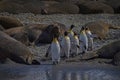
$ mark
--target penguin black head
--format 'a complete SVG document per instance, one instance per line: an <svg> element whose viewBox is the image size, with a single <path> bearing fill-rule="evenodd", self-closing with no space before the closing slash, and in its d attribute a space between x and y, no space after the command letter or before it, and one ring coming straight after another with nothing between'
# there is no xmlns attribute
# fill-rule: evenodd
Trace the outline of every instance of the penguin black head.
<svg viewBox="0 0 120 80"><path fill-rule="evenodd" d="M64 35L67 36L68 34L67 30L66 32L65 30Z"/></svg>
<svg viewBox="0 0 120 80"><path fill-rule="evenodd" d="M88 26L87 28L86 26L85 30L89 30Z"/></svg>
<svg viewBox="0 0 120 80"><path fill-rule="evenodd" d="M72 29L76 26L72 24L70 28L71 29Z"/></svg>
<svg viewBox="0 0 120 80"><path fill-rule="evenodd" d="M59 28L56 26L52 29L51 33L52 31L53 35L53 36L58 38L60 34Z"/></svg>
<svg viewBox="0 0 120 80"><path fill-rule="evenodd" d="M85 30L85 27L82 27L81 30Z"/></svg>
<svg viewBox="0 0 120 80"><path fill-rule="evenodd" d="M80 31L81 33L84 29L85 31L85 27L82 27Z"/></svg>
<svg viewBox="0 0 120 80"><path fill-rule="evenodd" d="M59 36L58 32L57 34L54 34L53 36L54 38L58 38Z"/></svg>
<svg viewBox="0 0 120 80"><path fill-rule="evenodd" d="M76 34L78 33L74 32L74 36L78 35Z"/></svg>
<svg viewBox="0 0 120 80"><path fill-rule="evenodd" d="M41 12L42 16L43 15L48 13L46 9L42 9Z"/></svg>

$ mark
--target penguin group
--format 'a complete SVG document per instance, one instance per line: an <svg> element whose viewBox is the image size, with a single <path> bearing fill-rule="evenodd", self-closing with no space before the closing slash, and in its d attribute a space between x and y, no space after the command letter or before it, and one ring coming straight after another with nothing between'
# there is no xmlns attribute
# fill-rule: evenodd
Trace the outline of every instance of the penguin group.
<svg viewBox="0 0 120 80"><path fill-rule="evenodd" d="M61 58L65 58L69 59L69 57L72 57L80 55L78 54L82 55L86 53L88 51L94 50L93 49L93 37L91 31L90 32L89 28L85 27L82 27L80 30L79 34L77 34L77 33L73 31L73 28L76 26L72 25L71 25L69 30L64 32L64 35L63 35L61 40L59 40L59 36L60 37L62 36L58 35L59 33L56 34L56 32L53 36L53 39L47 52L47 56L49 52L50 55L51 53L52 62L53 64L57 64L59 63ZM81 51L81 52L78 51L82 50Z"/></svg>

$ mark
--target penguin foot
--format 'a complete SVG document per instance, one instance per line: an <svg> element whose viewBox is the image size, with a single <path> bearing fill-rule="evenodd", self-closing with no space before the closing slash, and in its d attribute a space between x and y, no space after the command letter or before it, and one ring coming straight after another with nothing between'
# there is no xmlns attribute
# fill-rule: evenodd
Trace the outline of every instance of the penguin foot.
<svg viewBox="0 0 120 80"><path fill-rule="evenodd" d="M36 65L40 65L42 63L38 62L40 61L34 60L33 59L32 64Z"/></svg>
<svg viewBox="0 0 120 80"><path fill-rule="evenodd" d="M75 55L73 54L71 54L72 59Z"/></svg>
<svg viewBox="0 0 120 80"><path fill-rule="evenodd" d="M57 62L53 61L53 65L56 65L56 63Z"/></svg>
<svg viewBox="0 0 120 80"><path fill-rule="evenodd" d="M81 55L85 54L85 52L84 50L81 54L83 54Z"/></svg>
<svg viewBox="0 0 120 80"><path fill-rule="evenodd" d="M59 64L59 61L56 61L56 64Z"/></svg>

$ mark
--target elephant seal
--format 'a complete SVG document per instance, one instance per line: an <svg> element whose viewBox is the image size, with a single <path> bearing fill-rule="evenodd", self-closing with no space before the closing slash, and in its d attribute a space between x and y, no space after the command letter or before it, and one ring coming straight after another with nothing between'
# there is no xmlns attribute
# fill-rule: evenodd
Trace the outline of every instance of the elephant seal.
<svg viewBox="0 0 120 80"><path fill-rule="evenodd" d="M116 65L120 66L120 51L116 53L113 59L113 63Z"/></svg>
<svg viewBox="0 0 120 80"><path fill-rule="evenodd" d="M107 59L111 58L110 59L114 57L116 53L120 51L120 40L115 40L117 41L114 41L101 47L101 48L97 50L96 54L98 54L98 57L103 58L109 58Z"/></svg>
<svg viewBox="0 0 120 80"><path fill-rule="evenodd" d="M14 28L8 29L4 31L6 33L17 40L23 43L24 44L29 45L27 44L33 43L38 44L43 42L44 43L50 43L52 39L52 36L54 32L52 32L52 29L56 26L59 28L61 36L63 34L66 29L66 26L63 24L56 22L52 22L54 23L46 24L27 24L26 26L22 26Z"/></svg>
<svg viewBox="0 0 120 80"><path fill-rule="evenodd" d="M31 64L36 60L34 59L35 57L33 54L25 45L18 41L14 39L5 33L1 31L0 32L0 60L5 61L7 57L8 58L9 58L14 61L20 63L29 64Z"/></svg>
<svg viewBox="0 0 120 80"><path fill-rule="evenodd" d="M120 40L116 40L108 44L103 46L95 52L98 56L96 57L99 58L112 59L112 63L116 65L120 65Z"/></svg>
<svg viewBox="0 0 120 80"><path fill-rule="evenodd" d="M12 28L11 28L3 31L13 38L21 42L26 45L30 45L29 44L28 34L23 26L18 27Z"/></svg>
<svg viewBox="0 0 120 80"><path fill-rule="evenodd" d="M0 16L0 25L4 26L2 27L6 29L7 29L20 26L24 26L23 25L18 19L14 17L4 16Z"/></svg>
<svg viewBox="0 0 120 80"><path fill-rule="evenodd" d="M44 43L51 43L53 38L53 36L55 33L59 33L60 31L60 35L63 35L64 33L67 29L65 25L57 22L55 22L51 24L46 27L39 36L39 37L35 42L35 44ZM55 31L54 29L56 29L56 27L60 30Z"/></svg>
<svg viewBox="0 0 120 80"><path fill-rule="evenodd" d="M50 3L46 3L46 4L43 8L45 14L75 14L79 13L79 7L78 6L71 3L67 3L63 2L65 3L58 3L60 2L52 4Z"/></svg>
<svg viewBox="0 0 120 80"><path fill-rule="evenodd" d="M109 63L115 64L113 65L118 65L119 67L120 63L120 40L115 40L109 43L104 45L98 49L94 51L89 52L86 54L82 56L82 60L89 60L98 58L111 59L113 60Z"/></svg>
<svg viewBox="0 0 120 80"><path fill-rule="evenodd" d="M114 26L113 26L110 24L106 23L102 21L96 21L94 22L90 22L86 24L85 23L85 27L89 28L92 33L93 34L98 35L96 36L100 39L105 39L109 31L109 29L120 29L120 27Z"/></svg>
<svg viewBox="0 0 120 80"><path fill-rule="evenodd" d="M83 4L81 4L79 5L80 13L86 14L90 14L103 13L114 13L114 11L112 7L108 5L101 2L95 1L87 1Z"/></svg>
<svg viewBox="0 0 120 80"><path fill-rule="evenodd" d="M1 31L5 30L0 24L0 31Z"/></svg>

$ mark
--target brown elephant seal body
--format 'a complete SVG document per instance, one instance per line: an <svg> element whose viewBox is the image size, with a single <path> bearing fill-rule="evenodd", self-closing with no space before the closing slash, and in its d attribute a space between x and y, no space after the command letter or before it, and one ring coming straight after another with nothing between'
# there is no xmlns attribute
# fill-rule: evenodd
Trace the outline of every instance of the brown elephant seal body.
<svg viewBox="0 0 120 80"><path fill-rule="evenodd" d="M109 29L113 28L111 29L120 29L119 27L112 26L111 24L106 23L102 21L96 21L94 22L90 22L85 25L85 27L88 27L91 31L93 34L97 35L98 38L102 39L106 38L107 35L109 31Z"/></svg>
<svg viewBox="0 0 120 80"><path fill-rule="evenodd" d="M0 16L0 25L4 26L2 27L6 29L7 29L20 26L24 26L23 25L17 18L13 17L4 16Z"/></svg>
<svg viewBox="0 0 120 80"><path fill-rule="evenodd" d="M17 27L8 29L4 31L6 33L13 38L21 42L26 45L29 45L28 33L26 32L24 27L20 26L22 27Z"/></svg>
<svg viewBox="0 0 120 80"><path fill-rule="evenodd" d="M114 13L114 11L112 7L108 5L101 2L95 1L87 1L84 3L79 5L80 11L80 13L87 14L101 13Z"/></svg>
<svg viewBox="0 0 120 80"><path fill-rule="evenodd" d="M99 49L97 51L97 55L98 53L99 57L104 58L113 58L116 53L120 51L120 40L116 40L118 41L114 41L108 44L103 46Z"/></svg>
<svg viewBox="0 0 120 80"><path fill-rule="evenodd" d="M18 41L12 38L5 33L0 31L0 56L3 56L1 57L0 58L1 59L3 60L3 57L5 61L6 58L9 58L14 61L20 63L32 64L32 62L34 58L34 56L33 55L27 47Z"/></svg>
<svg viewBox="0 0 120 80"><path fill-rule="evenodd" d="M21 1L15 0L3 0L1 1L0 2L0 12L6 12L14 14L23 13L29 12L28 9L27 9L23 6L24 2L23 2L20 0Z"/></svg>
<svg viewBox="0 0 120 80"><path fill-rule="evenodd" d="M47 3L45 7L43 7L43 8L46 13L44 14L75 14L79 13L79 7L76 5L69 3L55 3L53 4Z"/></svg>
<svg viewBox="0 0 120 80"><path fill-rule="evenodd" d="M116 53L113 59L113 63L116 65L119 65L120 67L120 51Z"/></svg>
<svg viewBox="0 0 120 80"><path fill-rule="evenodd" d="M52 40L53 35L54 31L53 33L52 30L54 27L55 26L57 26L59 28L61 36L63 34L66 29L65 25L57 22L53 22L55 23L47 24L28 24L27 26L19 27L8 29L4 31L6 33L17 40L23 43L24 44L28 45L30 43L34 43L35 41L35 44L44 43L50 43Z"/></svg>
<svg viewBox="0 0 120 80"><path fill-rule="evenodd" d="M5 30L0 24L0 31L4 31Z"/></svg>
<svg viewBox="0 0 120 80"><path fill-rule="evenodd" d="M26 28L26 32L27 30L29 40L31 43L37 40L38 39L40 34L42 34L45 29L49 24L30 24L32 25L28 25Z"/></svg>
<svg viewBox="0 0 120 80"><path fill-rule="evenodd" d="M35 44L44 43L51 43L52 39L53 39L53 35L60 32L60 36L61 34L62 36L65 31L66 30L67 30L66 26L63 24L56 22L53 23L49 25L43 30L42 34L39 35L39 37L35 42ZM55 31L54 29L56 29L56 27L60 30Z"/></svg>
<svg viewBox="0 0 120 80"><path fill-rule="evenodd" d="M96 53L98 56L100 58L113 59L112 62L112 63L116 65L120 65L120 40L115 40L117 41L114 41L106 45L105 45L96 51Z"/></svg>

